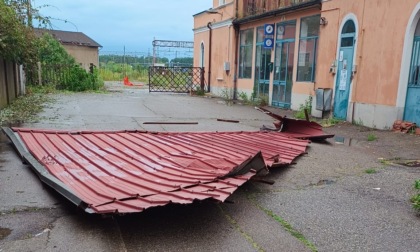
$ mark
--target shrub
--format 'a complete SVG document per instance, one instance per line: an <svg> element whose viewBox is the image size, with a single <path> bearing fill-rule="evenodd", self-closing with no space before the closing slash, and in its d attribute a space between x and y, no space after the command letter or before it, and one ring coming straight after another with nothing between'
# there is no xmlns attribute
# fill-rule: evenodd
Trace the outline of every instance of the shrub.
<svg viewBox="0 0 420 252"><path fill-rule="evenodd" d="M411 200L413 204L413 208L419 211L420 211L420 179L418 180L416 180L414 184L414 188L419 192L418 194L413 196Z"/></svg>

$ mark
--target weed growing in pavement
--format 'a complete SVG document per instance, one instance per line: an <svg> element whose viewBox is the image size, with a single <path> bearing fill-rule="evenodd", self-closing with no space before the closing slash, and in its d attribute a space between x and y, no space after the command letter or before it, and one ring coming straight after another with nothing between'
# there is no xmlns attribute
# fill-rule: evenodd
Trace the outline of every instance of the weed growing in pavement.
<svg viewBox="0 0 420 252"><path fill-rule="evenodd" d="M374 141L378 139L378 138L375 134L371 133L369 133L367 137L367 140L370 141Z"/></svg>
<svg viewBox="0 0 420 252"><path fill-rule="evenodd" d="M194 93L198 96L204 96L205 94L205 92L202 88L201 90L201 87L196 87L196 92Z"/></svg>
<svg viewBox="0 0 420 252"><path fill-rule="evenodd" d="M413 208L417 210L418 211L420 211L420 179L418 180L416 180L414 184L414 190L415 188L418 192L418 194L413 196L411 199L411 200L413 204Z"/></svg>
<svg viewBox="0 0 420 252"><path fill-rule="evenodd" d="M271 210L265 208L256 202L255 198L255 194L248 194L248 199L257 207L265 213L270 217L276 221L288 232L303 243L304 243L307 248L314 252L318 251L318 250L315 245L305 238L304 235L294 228L285 220L271 211Z"/></svg>
<svg viewBox="0 0 420 252"><path fill-rule="evenodd" d="M219 204L219 208L220 210L226 218L243 237L254 247L257 251L262 252L264 251L261 247L252 237L252 236L244 231L233 217L226 213L220 205Z"/></svg>
<svg viewBox="0 0 420 252"><path fill-rule="evenodd" d="M365 173L369 174L373 174L377 173L377 170L373 168L372 168L365 170Z"/></svg>
<svg viewBox="0 0 420 252"><path fill-rule="evenodd" d="M249 103L248 95L244 92L240 92L238 95L240 99L241 100L245 103Z"/></svg>
<svg viewBox="0 0 420 252"><path fill-rule="evenodd" d="M305 112L306 109L308 113L311 113L312 109L312 96L310 96L305 100L304 104L300 104L299 110L294 113L294 117L297 119L306 119Z"/></svg>
<svg viewBox="0 0 420 252"><path fill-rule="evenodd" d="M352 124L358 126L364 126L364 124L361 118L360 118L356 121L357 120L353 120Z"/></svg>
<svg viewBox="0 0 420 252"><path fill-rule="evenodd" d="M228 88L224 88L220 91L219 96L224 99L227 105L232 105L233 101L232 103L233 97L233 90Z"/></svg>
<svg viewBox="0 0 420 252"><path fill-rule="evenodd" d="M342 122L342 121L333 117L329 117L331 118L323 119L320 123L322 127L329 127L333 126Z"/></svg>

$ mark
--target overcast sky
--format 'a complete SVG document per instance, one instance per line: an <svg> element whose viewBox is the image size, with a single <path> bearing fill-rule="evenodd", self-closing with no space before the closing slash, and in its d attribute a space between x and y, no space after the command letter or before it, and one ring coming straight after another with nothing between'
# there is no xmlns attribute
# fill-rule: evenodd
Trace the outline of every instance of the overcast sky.
<svg viewBox="0 0 420 252"><path fill-rule="evenodd" d="M55 19L68 20L68 23L56 20L52 20L53 28L57 30L76 31L84 33L103 46L101 52L117 51L122 52L125 46L126 52L152 52L152 39L163 40L193 41L193 15L212 7L212 0L101 0L97 1L75 0L33 0L33 5L39 9L41 14L45 16L49 16ZM40 7L44 5L51 5L48 7Z"/></svg>

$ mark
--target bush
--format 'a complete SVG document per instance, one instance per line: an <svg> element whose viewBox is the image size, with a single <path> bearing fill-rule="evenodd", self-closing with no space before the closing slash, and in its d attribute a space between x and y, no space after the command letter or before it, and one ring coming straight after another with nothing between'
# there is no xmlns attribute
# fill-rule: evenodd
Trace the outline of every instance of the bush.
<svg viewBox="0 0 420 252"><path fill-rule="evenodd" d="M44 33L42 37L38 40L37 45L42 66L42 85L54 86L58 89L78 92L90 90L97 90L103 86L103 82L99 80L99 75L96 67L92 66L88 72L77 64L74 58L67 53L63 46L48 33ZM37 78L28 78L33 85L38 82Z"/></svg>

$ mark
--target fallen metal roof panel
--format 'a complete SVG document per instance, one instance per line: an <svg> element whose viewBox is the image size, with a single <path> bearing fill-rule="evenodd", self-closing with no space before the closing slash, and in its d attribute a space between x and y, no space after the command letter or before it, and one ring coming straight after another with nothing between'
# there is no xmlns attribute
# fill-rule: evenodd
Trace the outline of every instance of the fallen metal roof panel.
<svg viewBox="0 0 420 252"><path fill-rule="evenodd" d="M294 138L303 139L308 139L316 141L317 140L323 140L334 137L334 134L325 134L321 125L315 122L303 120L287 118L286 116L282 116L275 113L265 108L258 108L268 115L275 119L280 121L280 125L279 128L271 129L264 126L263 125L263 129L271 130L280 132L284 135Z"/></svg>
<svg viewBox="0 0 420 252"><path fill-rule="evenodd" d="M22 158L31 164L43 181L61 193L74 203L84 208L87 212L100 213L119 213L140 212L148 208L174 203L187 204L197 200L212 199L223 202L240 186L250 179L262 169L274 166L290 164L297 157L306 152L308 141L290 138L274 132L237 132L165 133L129 131L95 132L89 131L81 132L41 130L17 128L3 128L16 147Z"/></svg>

